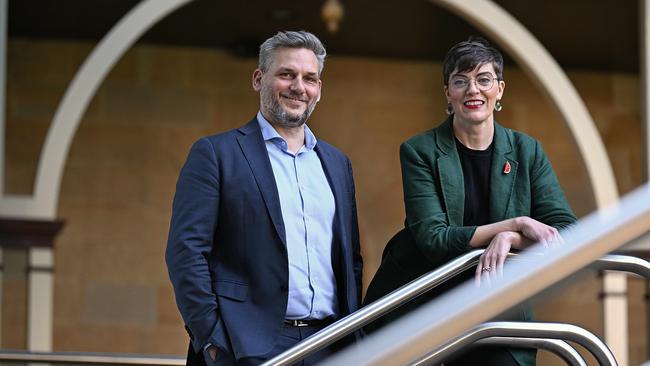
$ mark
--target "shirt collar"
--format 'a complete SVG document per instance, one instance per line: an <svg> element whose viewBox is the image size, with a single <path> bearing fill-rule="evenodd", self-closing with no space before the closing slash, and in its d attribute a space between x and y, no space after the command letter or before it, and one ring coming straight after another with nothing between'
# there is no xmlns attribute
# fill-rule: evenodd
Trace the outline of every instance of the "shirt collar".
<svg viewBox="0 0 650 366"><path fill-rule="evenodd" d="M271 141L277 139L287 142L284 139L266 119L260 111L257 114L257 118L262 134L264 141ZM305 141L305 148L309 150L313 150L316 145L317 141L316 137L306 124L304 125Z"/></svg>

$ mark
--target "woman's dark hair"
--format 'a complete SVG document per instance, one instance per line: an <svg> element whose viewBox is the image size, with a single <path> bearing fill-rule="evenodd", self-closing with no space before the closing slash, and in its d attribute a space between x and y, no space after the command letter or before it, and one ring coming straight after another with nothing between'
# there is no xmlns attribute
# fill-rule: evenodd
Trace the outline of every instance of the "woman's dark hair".
<svg viewBox="0 0 650 366"><path fill-rule="evenodd" d="M448 85L450 74L456 70L459 72L466 72L471 71L480 66L487 63L492 63L498 80L503 80L503 58L500 52L489 44L486 40L480 37L470 36L468 40L460 42L453 46L447 53L443 63L443 81L445 86Z"/></svg>

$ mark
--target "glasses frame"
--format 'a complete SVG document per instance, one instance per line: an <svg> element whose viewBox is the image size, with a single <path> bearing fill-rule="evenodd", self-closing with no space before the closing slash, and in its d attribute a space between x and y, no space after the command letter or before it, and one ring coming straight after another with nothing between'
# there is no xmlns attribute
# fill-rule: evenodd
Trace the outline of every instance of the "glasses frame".
<svg viewBox="0 0 650 366"><path fill-rule="evenodd" d="M449 87L451 89L460 91L464 91L468 89L471 82L473 81L478 90L483 91L487 91L493 88L495 84L494 81L499 79L491 73L488 72L477 75L477 77L472 78L468 78L464 76L460 75L455 75L450 78ZM490 76L491 83L489 87L485 87L478 83L477 79L488 75ZM455 78L460 79L466 80L466 85L462 86L455 86L453 82Z"/></svg>

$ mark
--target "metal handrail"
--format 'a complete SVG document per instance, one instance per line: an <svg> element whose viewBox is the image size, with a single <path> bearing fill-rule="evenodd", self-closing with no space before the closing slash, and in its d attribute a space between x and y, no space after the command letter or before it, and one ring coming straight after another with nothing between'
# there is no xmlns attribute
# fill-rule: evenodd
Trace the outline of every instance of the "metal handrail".
<svg viewBox="0 0 650 366"><path fill-rule="evenodd" d="M28 362L51 363L80 364L105 365L157 365L174 366L185 365L186 361L185 357L164 356L154 355L106 353L39 352L12 350L0 350L0 361Z"/></svg>
<svg viewBox="0 0 650 366"><path fill-rule="evenodd" d="M478 249L469 252L426 274L414 280L368 305L334 323L277 356L265 362L262 366L286 366L301 360L313 353L328 346L338 340L411 300L429 291L449 279L476 265L484 249ZM602 270L613 270L630 272L650 279L650 263L642 259L623 255L608 255L593 262L590 266ZM509 253L508 258L515 258L520 255L513 253Z"/></svg>
<svg viewBox="0 0 650 366"><path fill-rule="evenodd" d="M169 357L119 354L79 353L34 352L24 351L0 351L0 361L23 362L61 363L70 364L118 365L163 365L178 366L185 365L186 357ZM563 360L570 366L587 366L581 355L569 344L561 340L544 338L506 337L497 336L477 340L474 345L503 346L544 349L555 354Z"/></svg>
<svg viewBox="0 0 650 366"><path fill-rule="evenodd" d="M499 346L503 347L532 348L545 350L553 353L563 360L570 366L587 366L587 364L578 351L568 343L562 340L545 338L508 337L502 337L489 337L475 341L473 345Z"/></svg>
<svg viewBox="0 0 650 366"><path fill-rule="evenodd" d="M300 360L312 353L323 348L416 297L428 291L456 275L476 265L478 258L485 250L479 249L468 253L394 291L369 305L331 325L282 354L266 362L265 365L287 365ZM185 365L185 357L169 357L141 355L86 353L7 351L0 351L0 361L40 362L107 365L111 364L134 365ZM639 258L622 255L609 255L596 261L590 266L602 270L616 270L634 273L650 279L650 263ZM550 339L537 338L531 340L531 347L546 349L556 353L571 365L582 365L574 358L568 359L569 350L561 351L566 347L558 341L554 342ZM494 342L503 337L490 337ZM525 342L522 337L515 342ZM511 253L509 259L518 256ZM479 343L486 342L482 339Z"/></svg>
<svg viewBox="0 0 650 366"><path fill-rule="evenodd" d="M582 218L578 224L562 233L564 241L572 244L559 246L539 259L530 254L532 250L542 250L541 244L536 244L520 256L527 261L519 261L503 268L503 276L499 276L487 286L478 287L468 281L436 299L425 304L397 321L390 324L367 337L353 347L349 347L326 360L323 365L353 364L358 365L393 365L406 363L428 353L475 326L567 277L601 257L627 243L649 233L650 225L650 184L629 194L614 204Z"/></svg>
<svg viewBox="0 0 650 366"><path fill-rule="evenodd" d="M650 262L641 258L627 255L615 255L607 255L601 258L589 265L590 268L602 270L612 270L633 273L650 280Z"/></svg>
<svg viewBox="0 0 650 366"><path fill-rule="evenodd" d="M284 352L262 364L262 366L282 366L292 364L303 359L312 353L324 348L343 337L359 329L365 325L418 296L423 294L452 277L476 265L479 256L483 253L485 249L480 249L469 252L418 278L364 307L332 324Z"/></svg>
<svg viewBox="0 0 650 366"><path fill-rule="evenodd" d="M478 325L459 337L455 338L439 348L409 365L414 366L420 366L436 364L442 361L452 353L481 339L496 336L519 337L537 337L573 341L584 347L594 356L600 365L617 366L617 361L605 343L600 340L597 336L583 328L571 324L528 322L489 322ZM512 347L515 344L507 344Z"/></svg>
<svg viewBox="0 0 650 366"><path fill-rule="evenodd" d="M405 285L354 313L336 322L292 348L268 361L263 365L288 365L298 361L338 340L418 296L423 294L456 275L476 265L480 256L485 250L479 249L467 253ZM75 353L6 351L0 351L0 361L12 361L91 364L158 365L181 365L185 364L185 358L118 354ZM614 270L630 272L650 279L650 263L642 259L624 255L608 255L592 263L590 267L602 270ZM537 339L540 346L546 344L543 340ZM509 258L517 257L517 254L510 253ZM536 334L535 337L544 337ZM563 357L568 363L573 364L567 360Z"/></svg>

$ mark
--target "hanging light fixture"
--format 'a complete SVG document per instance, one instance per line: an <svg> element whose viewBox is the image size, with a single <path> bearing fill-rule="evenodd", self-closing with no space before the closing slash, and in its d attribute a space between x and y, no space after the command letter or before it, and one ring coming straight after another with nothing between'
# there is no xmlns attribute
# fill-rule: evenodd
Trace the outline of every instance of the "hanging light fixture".
<svg viewBox="0 0 650 366"><path fill-rule="evenodd" d="M340 22L344 16L344 9L341 3L337 0L326 0L322 7L321 12L322 17L326 25L329 32L333 33L337 32Z"/></svg>

